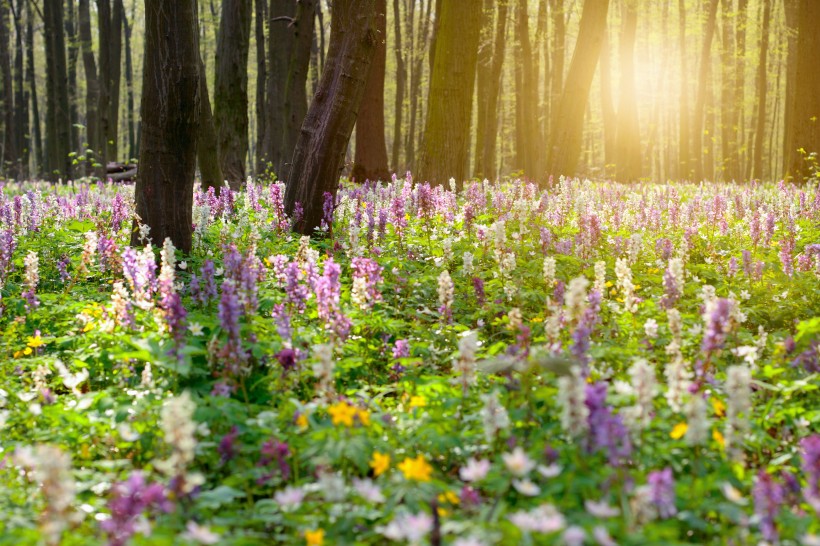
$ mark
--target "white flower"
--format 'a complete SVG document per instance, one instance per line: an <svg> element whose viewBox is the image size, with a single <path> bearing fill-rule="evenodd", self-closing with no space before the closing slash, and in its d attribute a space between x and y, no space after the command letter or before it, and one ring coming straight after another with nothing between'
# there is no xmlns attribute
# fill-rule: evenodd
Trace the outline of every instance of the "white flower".
<svg viewBox="0 0 820 546"><path fill-rule="evenodd" d="M644 330L647 337L651 339L656 339L658 332L658 324L655 319L649 318L644 324Z"/></svg>
<svg viewBox="0 0 820 546"><path fill-rule="evenodd" d="M523 495L528 496L535 496L540 494L541 490L539 486L538 486L529 479L519 480L512 480L512 484L517 491Z"/></svg>
<svg viewBox="0 0 820 546"><path fill-rule="evenodd" d="M485 543L474 537L465 537L463 538L458 538L453 542L453 546L486 546Z"/></svg>
<svg viewBox="0 0 820 546"><path fill-rule="evenodd" d="M724 482L721 486L722 491L727 500L739 505L744 505L748 504L748 500L744 498L741 492L734 487L728 482Z"/></svg>
<svg viewBox="0 0 820 546"><path fill-rule="evenodd" d="M194 322L192 322L188 324L188 329L190 333L194 336L198 336L203 335L203 327L200 323Z"/></svg>
<svg viewBox="0 0 820 546"><path fill-rule="evenodd" d="M299 507L303 501L306 494L303 488L289 486L274 493L274 500L286 510L289 509L295 509Z"/></svg>
<svg viewBox="0 0 820 546"><path fill-rule="evenodd" d="M478 460L470 457L467 462L466 466L462 467L459 472L461 479L467 482L481 481L486 476L490 468L490 462L487 460Z"/></svg>
<svg viewBox="0 0 820 546"><path fill-rule="evenodd" d="M397 516L384 528L380 531L383 535L392 540L406 540L412 543L418 543L433 529L433 518L429 515L423 512L418 514L401 514Z"/></svg>
<svg viewBox="0 0 820 546"><path fill-rule="evenodd" d="M609 518L616 517L621 514L619 509L610 505L605 501L599 501L585 500L585 508L590 515L600 518Z"/></svg>
<svg viewBox="0 0 820 546"><path fill-rule="evenodd" d="M562 535L562 540L566 546L583 546L586 536L584 529L578 526L571 526L566 529Z"/></svg>
<svg viewBox="0 0 820 546"><path fill-rule="evenodd" d="M188 521L186 528L186 532L181 535L184 539L208 545L215 544L219 541L221 535L211 532L207 526L201 526L193 521Z"/></svg>
<svg viewBox="0 0 820 546"><path fill-rule="evenodd" d="M502 458L508 470L514 475L520 477L526 476L534 467L535 463L531 460L523 449L519 446L514 449L511 453L502 454Z"/></svg>
<svg viewBox="0 0 820 546"><path fill-rule="evenodd" d="M546 478L552 478L556 477L560 474L562 470L561 466L556 464L552 464L548 466L542 465L538 465L536 468L537 472Z"/></svg>
<svg viewBox="0 0 820 546"><path fill-rule="evenodd" d="M509 517L510 521L522 531L545 533L550 533L558 531L565 527L566 521L563 515L553 506L549 504L544 504L528 512L521 511L513 513Z"/></svg>
<svg viewBox="0 0 820 546"><path fill-rule="evenodd" d="M606 528L602 526L596 526L593 530L593 536L600 546L617 546L617 544L610 536Z"/></svg>
<svg viewBox="0 0 820 546"><path fill-rule="evenodd" d="M383 503L385 499L380 488L370 479L364 479L354 478L353 485L354 490L363 498L369 502L376 504Z"/></svg>

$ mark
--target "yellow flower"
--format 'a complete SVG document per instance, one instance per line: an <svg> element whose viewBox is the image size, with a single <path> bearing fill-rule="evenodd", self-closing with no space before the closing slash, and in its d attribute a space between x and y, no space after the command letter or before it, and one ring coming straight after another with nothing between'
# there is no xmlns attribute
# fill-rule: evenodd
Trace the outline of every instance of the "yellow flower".
<svg viewBox="0 0 820 546"><path fill-rule="evenodd" d="M426 461L423 455L419 455L415 458L407 458L398 466L406 479L424 482L430 481L431 478L432 468Z"/></svg>
<svg viewBox="0 0 820 546"><path fill-rule="evenodd" d="M29 336L27 339L27 346L31 348L36 348L45 345L45 343L39 334L33 337Z"/></svg>
<svg viewBox="0 0 820 546"><path fill-rule="evenodd" d="M82 332L84 333L88 332L93 329L94 325L93 321L90 321L83 327Z"/></svg>
<svg viewBox="0 0 820 546"><path fill-rule="evenodd" d="M296 419L296 424L299 428L304 429L308 427L308 420L306 415L304 414L300 414Z"/></svg>
<svg viewBox="0 0 820 546"><path fill-rule="evenodd" d="M616 295L618 293L617 289L613 288L610 291L610 295Z"/></svg>
<svg viewBox="0 0 820 546"><path fill-rule="evenodd" d="M725 439L721 432L716 429L714 429L712 435L713 439L717 442L721 449L725 449Z"/></svg>
<svg viewBox="0 0 820 546"><path fill-rule="evenodd" d="M608 288L613 286L613 282L611 281L607 281L605 284L606 287Z"/></svg>
<svg viewBox="0 0 820 546"><path fill-rule="evenodd" d="M427 402L425 398L421 396L415 395L411 397L409 405L410 409L427 406Z"/></svg>
<svg viewBox="0 0 820 546"><path fill-rule="evenodd" d="M304 534L307 546L322 546L324 543L324 539L325 531L322 529L316 529L318 530L307 531L306 530Z"/></svg>
<svg viewBox="0 0 820 546"><path fill-rule="evenodd" d="M27 356L32 354L33 350L31 349L33 348L27 347L23 350L23 354Z"/></svg>
<svg viewBox="0 0 820 546"><path fill-rule="evenodd" d="M440 504L444 504L448 503L452 505L458 505L460 501L459 497L455 493L451 491L447 491L438 495L438 500Z"/></svg>
<svg viewBox="0 0 820 546"><path fill-rule="evenodd" d="M389 469L390 465L391 459L389 454L383 454L378 452L374 452L371 459L370 463L369 463L374 472L374 476L378 477Z"/></svg>
<svg viewBox="0 0 820 546"><path fill-rule="evenodd" d="M22 351L18 350L13 353L13 358L18 358L23 355Z"/></svg>
<svg viewBox="0 0 820 546"><path fill-rule="evenodd" d="M688 429L688 423L682 422L675 425L675 426L670 433L670 437L677 440L683 437L686 433Z"/></svg>
<svg viewBox="0 0 820 546"><path fill-rule="evenodd" d="M716 398L712 398L712 404L716 417L723 417L725 414L726 405L720 400Z"/></svg>
<svg viewBox="0 0 820 546"><path fill-rule="evenodd" d="M356 414L358 409L344 402L339 402L329 407L328 412L331 416L333 425L343 424L348 427L353 427L353 418Z"/></svg>
<svg viewBox="0 0 820 546"><path fill-rule="evenodd" d="M363 426L369 426L371 421L370 420L370 412L366 409L357 409L357 415L360 422Z"/></svg>

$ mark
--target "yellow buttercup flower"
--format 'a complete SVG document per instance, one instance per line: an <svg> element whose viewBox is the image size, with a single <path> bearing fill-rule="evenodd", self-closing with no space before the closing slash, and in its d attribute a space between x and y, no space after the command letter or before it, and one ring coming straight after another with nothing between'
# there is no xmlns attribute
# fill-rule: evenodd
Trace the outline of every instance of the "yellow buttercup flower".
<svg viewBox="0 0 820 546"><path fill-rule="evenodd" d="M45 345L45 343L39 334L35 336L29 336L27 339L27 346L31 348L36 348Z"/></svg>
<svg viewBox="0 0 820 546"><path fill-rule="evenodd" d="M390 465L391 459L389 454L383 454L378 452L374 452L371 459L370 463L369 463L374 472L374 476L378 477L389 469Z"/></svg>
<svg viewBox="0 0 820 546"><path fill-rule="evenodd" d="M353 419L359 410L345 402L339 402L329 407L328 412L332 419L332 424L335 425L343 424L348 427L352 427L354 423Z"/></svg>
<svg viewBox="0 0 820 546"><path fill-rule="evenodd" d="M725 414L726 405L720 400L716 398L712 398L712 404L716 417L723 417Z"/></svg>
<svg viewBox="0 0 820 546"><path fill-rule="evenodd" d="M371 421L370 420L370 412L365 409L357 409L357 415L360 422L363 426L369 426Z"/></svg>
<svg viewBox="0 0 820 546"><path fill-rule="evenodd" d="M324 543L325 530L321 529L307 531L306 530L304 534L307 546L322 546Z"/></svg>
<svg viewBox="0 0 820 546"><path fill-rule="evenodd" d="M426 462L423 455L419 455L415 458L405 458L398 468L403 472L405 479L423 482L430 481L433 468Z"/></svg>
<svg viewBox="0 0 820 546"><path fill-rule="evenodd" d="M688 429L687 423L684 422L676 424L670 433L670 437L677 440L683 437L686 433Z"/></svg>
<svg viewBox="0 0 820 546"><path fill-rule="evenodd" d="M411 397L409 404L410 409L427 406L427 400L421 396L415 395Z"/></svg>
<svg viewBox="0 0 820 546"><path fill-rule="evenodd" d="M448 503L452 505L458 505L460 501L459 497L455 493L451 491L447 491L438 495L438 500L440 504L444 504Z"/></svg>
<svg viewBox="0 0 820 546"><path fill-rule="evenodd" d="M23 350L23 354L27 356L32 354L33 351L31 347L27 347Z"/></svg>
<svg viewBox="0 0 820 546"><path fill-rule="evenodd" d="M300 414L296 419L296 424L299 428L304 429L308 427L308 419L306 415L304 414Z"/></svg>
<svg viewBox="0 0 820 546"><path fill-rule="evenodd" d="M715 429L712 435L713 439L717 442L721 449L725 449L725 439L722 433L719 431Z"/></svg>

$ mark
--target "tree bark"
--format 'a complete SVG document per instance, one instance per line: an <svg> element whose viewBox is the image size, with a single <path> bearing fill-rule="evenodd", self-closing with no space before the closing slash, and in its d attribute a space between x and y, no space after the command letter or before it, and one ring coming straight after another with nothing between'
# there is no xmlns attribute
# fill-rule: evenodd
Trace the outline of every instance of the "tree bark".
<svg viewBox="0 0 820 546"><path fill-rule="evenodd" d="M15 147L18 153L17 164L17 176L21 179L27 179L29 172L29 151L30 147L28 93L25 84L24 55L24 31L22 23L22 18L25 0L18 0L15 8L14 2L10 4L14 10L15 40L15 59L14 63L15 93L14 99L15 105L14 121L15 133Z"/></svg>
<svg viewBox="0 0 820 546"><path fill-rule="evenodd" d="M752 179L763 178L763 146L765 135L767 84L767 65L769 41L769 32L771 17L771 2L764 2L763 11L763 19L761 31L759 60L756 87L757 91L757 108L753 159L751 175Z"/></svg>
<svg viewBox="0 0 820 546"><path fill-rule="evenodd" d="M402 126L404 107L404 102L407 74L405 60L402 49L401 22L399 0L393 0L393 14L395 42L394 51L396 62L396 86L393 137L391 156L391 163L393 171L398 173L399 167L399 156L401 148L402 136Z"/></svg>
<svg viewBox="0 0 820 546"><path fill-rule="evenodd" d="M124 10L122 16L122 23L125 34L124 38L125 48L125 78L126 84L127 102L126 106L127 110L128 142L128 154L127 158L129 162L137 156L137 146L135 129L134 102L133 67L131 45L132 27L129 23ZM135 20L135 12L136 0L135 0L132 9L132 20Z"/></svg>
<svg viewBox="0 0 820 546"><path fill-rule="evenodd" d="M691 136L690 132L689 101L688 82L687 77L688 71L687 67L686 10L685 0L679 0L678 4L679 12L679 47L681 70L681 77L679 125L679 142L678 179L690 178L692 171L690 165L691 160L690 145Z"/></svg>
<svg viewBox="0 0 820 546"><path fill-rule="evenodd" d="M92 41L90 21L89 0L80 0L78 10L79 31L82 53L82 59L85 73L86 87L86 137L84 145L87 149L93 150L95 158L101 148L98 111L100 90L96 63L92 45Z"/></svg>
<svg viewBox="0 0 820 546"><path fill-rule="evenodd" d="M791 166L790 164L793 148L791 141L793 135L791 129L795 113L794 111L797 82L796 78L798 30L799 24L798 18L800 0L785 0L785 20L787 40L786 83L784 101L784 129L782 153L784 158L783 175L787 174Z"/></svg>
<svg viewBox="0 0 820 546"><path fill-rule="evenodd" d="M142 222L150 227L150 236L155 244L161 245L166 237L170 237L175 247L188 253L192 248L192 211L198 125L200 110L200 65L196 6L195 0L145 0L145 44L142 104L141 108L142 130L138 176L135 189L136 211ZM131 245L140 245L139 230L132 231Z"/></svg>
<svg viewBox="0 0 820 546"><path fill-rule="evenodd" d="M604 173L609 176L614 176L612 169L615 163L616 154L617 132L617 117L614 105L612 90L611 61L610 63L610 46L609 33L605 32L603 41L599 69L602 100L602 115L604 135L604 154L605 160Z"/></svg>
<svg viewBox="0 0 820 546"><path fill-rule="evenodd" d="M384 86L386 63L386 0L376 0L375 31L376 46L370 66L362 102L356 122L355 157L351 178L359 182L380 180L387 181L389 176L387 152L385 139Z"/></svg>
<svg viewBox="0 0 820 546"><path fill-rule="evenodd" d="M558 108L561 99L563 87L563 78L565 59L565 51L566 29L564 6L564 0L550 0L550 6L553 22L553 26L554 30L553 35L552 54L551 89L551 107L553 119L550 122L550 138L556 127L557 119L559 113Z"/></svg>
<svg viewBox="0 0 820 546"><path fill-rule="evenodd" d="M48 176L51 181L68 180L72 174L72 162L70 156L70 120L65 41L64 36L63 8L61 0L46 0L43 5L43 14L46 50L47 80L47 110L46 127L47 137L46 141L47 151L46 155Z"/></svg>
<svg viewBox="0 0 820 546"><path fill-rule="evenodd" d="M3 3L0 6L0 74L3 82L2 91L3 144L2 165L2 172L13 178L18 178L16 165L19 158L16 145L14 115L15 110L14 97L14 82L12 77L10 43L9 20L9 10L7 4Z"/></svg>
<svg viewBox="0 0 820 546"><path fill-rule="evenodd" d="M257 62L256 101L256 120L255 173L258 178L264 173L263 148L266 126L266 114L265 110L266 102L265 94L267 85L267 69L265 41L265 22L267 18L267 0L255 0L255 35Z"/></svg>
<svg viewBox="0 0 820 546"><path fill-rule="evenodd" d="M468 3L457 0L443 0L439 24L434 67L431 75L428 110L419 169L420 180L428 181L432 184L443 185L452 177L460 184L464 181L469 150L470 125L482 15L482 11L475 9Z"/></svg>
<svg viewBox="0 0 820 546"><path fill-rule="evenodd" d="M476 152L473 173L475 177L485 177L486 169L484 163L483 145L487 130L486 126L487 118L488 97L490 92L493 51L493 36L495 8L495 2L491 0L484 0L483 5L484 14L477 59L476 96L477 115L476 136L475 146Z"/></svg>
<svg viewBox="0 0 820 546"><path fill-rule="evenodd" d="M594 73L599 59L609 4L609 0L585 0L583 8L578 37L560 103L555 115L555 127L551 136L549 151L549 167L548 174L556 176L562 175L575 176L582 143L584 114Z"/></svg>
<svg viewBox="0 0 820 546"><path fill-rule="evenodd" d="M542 139L538 121L537 73L534 64L534 55L530 37L528 21L528 0L518 0L517 13L517 31L516 35L520 56L516 66L521 66L521 85L515 101L520 103L520 115L521 129L518 133L517 147L520 151L520 159L519 166L525 175L531 179L535 179L543 173L543 168L540 163L542 144Z"/></svg>
<svg viewBox="0 0 820 546"><path fill-rule="evenodd" d="M66 8L65 27L65 34L67 41L67 80L69 100L70 136L70 142L69 146L72 152L81 152L80 147L78 125L79 121L78 100L77 68L79 53L79 46L77 34L77 29L75 21L74 4L73 0L68 0L65 4Z"/></svg>
<svg viewBox="0 0 820 546"><path fill-rule="evenodd" d="M798 21L799 22L796 63L796 80L799 84L795 90L793 115L789 129L791 148L789 152L789 174L797 181L804 181L812 175L816 175L818 156L816 155L812 163L807 154L820 154L820 74L817 70L817 53L820 49L820 35L817 31L820 26L820 3L812 0L800 0Z"/></svg>
<svg viewBox="0 0 820 546"><path fill-rule="evenodd" d="M35 78L34 38L33 37L33 16L31 0L26 0L26 7L27 11L26 22L26 75L27 86L31 94L32 124L34 136L34 173L37 177L41 175L46 164L42 135L38 102L38 96Z"/></svg>
<svg viewBox="0 0 820 546"><path fill-rule="evenodd" d="M635 75L634 52L637 29L637 5L633 2L625 2L624 7L624 24L620 42L620 55L621 75L618 112L618 120L617 141L618 151L616 159L618 178L621 182L634 182L641 176L641 160L640 137L635 82Z"/></svg>
<svg viewBox="0 0 820 546"><path fill-rule="evenodd" d="M737 144L734 148L737 177L742 180L746 173L747 153L743 145L745 121L745 94L746 90L745 77L746 65L745 61L746 49L746 29L748 14L748 0L738 0L735 44L737 52L735 58L735 94L734 103L736 107L736 131Z"/></svg>
<svg viewBox="0 0 820 546"><path fill-rule="evenodd" d="M324 70L316 93L303 124L293 157L293 175L288 182L285 198L286 211L292 216L298 202L304 210L300 218L294 218L293 230L302 234L312 234L320 225L323 215L324 192L328 192L335 196L345 153L363 96L370 63L375 51L377 38L374 27L375 0L336 0L333 5L329 46Z"/></svg>
<svg viewBox="0 0 820 546"><path fill-rule="evenodd" d="M205 65L200 53L198 53L198 69L199 112L198 117L199 127L196 148L196 155L203 189L214 188L218 194L221 190L225 182L218 158L218 143L215 125L208 90Z"/></svg>
<svg viewBox="0 0 820 546"><path fill-rule="evenodd" d="M214 89L214 119L217 137L218 157L222 174L233 190L238 190L245 185L245 160L248 150L248 72L247 68L250 39L250 32L252 0L223 0L215 63L216 67Z"/></svg>
<svg viewBox="0 0 820 546"><path fill-rule="evenodd" d="M486 175L494 179L498 174L497 147L499 111L499 98L501 86L501 80L505 50L508 13L508 6L506 2L498 4L491 68L486 110L486 117L483 142L479 144L475 153L483 155L484 166Z"/></svg>
<svg viewBox="0 0 820 546"><path fill-rule="evenodd" d="M711 46L715 32L717 11L719 0L708 0L708 8L706 26L704 30L699 68L698 89L692 121L691 133L692 137L692 163L694 170L694 181L702 181L704 174L704 148L703 144L704 120L707 98L709 91L711 67Z"/></svg>
<svg viewBox="0 0 820 546"><path fill-rule="evenodd" d="M119 112L121 88L122 51L124 7L123 0L113 0L111 18L111 28L112 38L109 44L111 50L110 54L111 70L108 81L109 97L108 132L106 136L107 148L107 157L113 161L119 160Z"/></svg>

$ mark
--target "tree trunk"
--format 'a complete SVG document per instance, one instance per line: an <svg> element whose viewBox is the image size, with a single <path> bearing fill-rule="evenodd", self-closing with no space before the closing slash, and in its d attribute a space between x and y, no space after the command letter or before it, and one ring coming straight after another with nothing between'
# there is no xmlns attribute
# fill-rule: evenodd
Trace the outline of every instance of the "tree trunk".
<svg viewBox="0 0 820 546"><path fill-rule="evenodd" d="M763 145L765 137L767 82L767 65L769 41L769 31L771 16L771 2L764 2L764 11L761 31L759 61L756 86L757 90L757 107L754 152L751 175L751 179L763 178Z"/></svg>
<svg viewBox="0 0 820 546"><path fill-rule="evenodd" d="M477 120L476 130L475 161L473 175L480 178L487 176L484 161L483 144L487 131L486 125L488 101L491 85L491 81L493 50L493 37L495 6L494 0L484 0L483 11L483 23L480 36L477 60L476 92Z"/></svg>
<svg viewBox="0 0 820 546"><path fill-rule="evenodd" d="M293 48L288 67L284 99L285 123L283 129L283 157L278 169L283 180L289 180L291 161L302 124L305 118L308 106L307 101L306 88L315 15L315 5L318 0L300 0L297 6L294 22L294 37Z"/></svg>
<svg viewBox="0 0 820 546"><path fill-rule="evenodd" d="M796 78L798 30L799 22L798 17L800 0L785 0L785 21L788 44L786 67L786 84L784 100L784 124L783 147L782 151L784 160L783 175L788 174L793 148L791 141L793 135L791 129L795 113L794 111L797 82Z"/></svg>
<svg viewBox="0 0 820 546"><path fill-rule="evenodd" d="M304 210L300 218L294 218L293 230L302 234L312 234L320 225L323 215L324 193L328 192L335 196L345 153L363 96L370 63L375 50L377 38L373 26L375 15L375 0L336 0L333 5L329 48L319 86L303 124L293 157L293 175L288 182L285 199L287 213L293 215L298 202Z"/></svg>
<svg viewBox="0 0 820 546"><path fill-rule="evenodd" d="M135 130L134 107L133 63L132 58L131 44L132 28L127 19L125 12L123 10L122 17L122 22L125 34L124 38L125 48L125 75L127 98L127 106L128 146L127 158L129 162L137 156L137 146ZM135 20L135 12L136 0L135 1L132 10L132 20Z"/></svg>
<svg viewBox="0 0 820 546"><path fill-rule="evenodd" d="M520 103L520 115L521 129L518 133L517 147L520 151L520 167L525 175L533 180L542 175L542 169L540 163L542 144L542 139L538 121L537 73L534 64L534 55L530 38L528 8L528 0L518 0L517 13L517 31L516 35L520 56L516 66L521 66L521 85L515 101Z"/></svg>
<svg viewBox="0 0 820 546"><path fill-rule="evenodd" d="M267 84L267 69L265 41L265 22L267 18L267 0L255 0L255 33L257 64L256 97L256 125L255 174L258 178L264 173L263 148L266 129L266 99L265 95Z"/></svg>
<svg viewBox="0 0 820 546"><path fill-rule="evenodd" d="M594 73L599 59L609 4L609 0L585 0L582 13L578 37L560 103L555 115L555 127L551 136L549 151L550 160L548 174L556 176L562 175L575 176L581 149L583 132L584 114Z"/></svg>
<svg viewBox="0 0 820 546"><path fill-rule="evenodd" d="M78 126L79 122L78 101L77 67L79 52L79 46L75 21L74 4L73 0L68 0L65 4L66 8L65 29L65 34L67 41L67 80L69 100L70 136L70 148L72 152L81 152L80 147Z"/></svg>
<svg viewBox="0 0 820 546"><path fill-rule="evenodd" d="M199 108L198 121L199 127L196 148L196 154L203 190L212 187L219 193L224 185L224 179L218 158L218 144L214 120L207 86L206 69L200 53L198 53L198 64Z"/></svg>
<svg viewBox="0 0 820 546"><path fill-rule="evenodd" d="M145 46L141 112L142 128L138 177L135 189L136 211L142 222L150 227L150 236L155 244L160 245L169 236L175 247L188 253L192 248L192 211L198 123L200 111L200 64L196 4L195 0L145 0ZM131 245L140 245L139 230L132 231Z"/></svg>
<svg viewBox="0 0 820 546"><path fill-rule="evenodd" d="M678 178L687 179L692 175L690 145L691 136L690 129L688 79L686 40L686 7L685 0L679 0L678 4L679 12L679 47L681 66L680 114L679 119L679 143Z"/></svg>
<svg viewBox="0 0 820 546"><path fill-rule="evenodd" d="M790 133L789 172L797 181L803 181L816 172L818 159L815 155L813 170L806 154L820 154L820 74L817 70L817 53L820 49L820 35L817 31L820 26L820 3L813 0L800 0L798 20L799 24L796 63L796 81L799 82L795 90L793 115L789 129Z"/></svg>
<svg viewBox="0 0 820 546"><path fill-rule="evenodd" d="M563 78L565 59L565 50L566 30L564 6L564 0L550 0L554 31L553 36L552 54L551 91L551 107L553 118L550 123L550 138L556 127L556 121L559 113L558 108L561 98L563 87Z"/></svg>
<svg viewBox="0 0 820 546"><path fill-rule="evenodd" d="M424 53L423 49L430 36L431 8L434 0L427 0L426 7L426 12L422 13L422 9L425 5L423 0L419 9L419 21L418 28L413 32L413 18L414 8L409 9L407 19L411 38L409 46L412 61L411 66L409 99L410 97L410 118L406 146L406 159L408 168L413 170L417 168L416 153L416 140L422 136L417 130L418 119L422 110L420 104ZM415 0L410 0L410 5L415 6Z"/></svg>
<svg viewBox="0 0 820 546"><path fill-rule="evenodd" d="M46 155L48 176L50 180L55 181L59 179L66 180L71 177L72 160L69 156L70 150L70 120L65 41L64 36L63 8L61 0L46 0L43 5L43 14L46 50L47 80L47 112L46 127L47 137L46 141L47 151Z"/></svg>
<svg viewBox="0 0 820 546"><path fill-rule="evenodd" d="M107 157L114 162L119 159L119 112L121 89L122 47L123 32L122 25L124 14L123 0L113 0L111 19L110 62L111 70L108 81L109 97L108 132L106 136L107 148Z"/></svg>
<svg viewBox="0 0 820 546"><path fill-rule="evenodd" d="M14 84L12 76L11 63L9 21L9 10L7 4L3 3L0 6L0 73L3 83L2 90L3 145L2 163L0 170L13 178L18 178L16 164L19 158L16 146L14 116L15 109L14 100Z"/></svg>
<svg viewBox="0 0 820 546"><path fill-rule="evenodd" d="M745 108L744 109L746 88L745 81L745 75L746 65L745 61L746 49L746 30L748 11L748 0L738 0L736 30L735 83L735 94L734 103L736 107L736 132L737 145L734 146L736 171L739 181L744 179L746 172L747 153L744 146Z"/></svg>
<svg viewBox="0 0 820 546"><path fill-rule="evenodd" d="M506 2L501 2L498 6L490 78L487 100L484 138L477 148L476 153L483 155L486 175L494 179L498 173L497 150L497 138L499 114L499 98L501 86L501 80L505 50L508 7Z"/></svg>
<svg viewBox="0 0 820 546"><path fill-rule="evenodd" d="M29 170L29 152L30 148L28 94L25 84L24 57L24 32L22 22L22 17L25 0L17 0L17 5L9 4L14 8L15 42L15 59L14 63L15 93L14 101L15 105L14 121L15 133L14 140L16 149L18 153L17 164L17 174L19 178L24 180L28 178Z"/></svg>
<svg viewBox="0 0 820 546"><path fill-rule="evenodd" d="M399 0L393 0L394 27L395 43L394 50L396 61L396 86L394 120L393 137L391 159L391 163L393 171L398 173L399 167L399 155L401 147L402 135L402 125L404 106L404 101L406 82L407 78L405 60L402 50L401 23Z"/></svg>
<svg viewBox="0 0 820 546"><path fill-rule="evenodd" d="M245 160L248 150L248 57L250 41L250 32L252 0L223 0L215 62L214 105L214 119L217 137L218 157L222 174L233 190L238 190L245 185Z"/></svg>
<svg viewBox="0 0 820 546"><path fill-rule="evenodd" d="M46 164L45 153L42 136L38 102L38 97L35 79L35 61L34 54L33 21L34 15L32 11L32 7L31 0L26 0L27 13L26 20L26 49L27 55L26 63L27 67L26 74L27 86L31 93L32 122L34 137L34 145L35 149L34 158L34 173L37 177L41 175Z"/></svg>
<svg viewBox="0 0 820 546"><path fill-rule="evenodd" d="M97 110L98 120L99 120L96 152L98 165L97 169L98 177L105 180L107 173L106 168L108 161L112 159L108 153L108 139L111 124L110 113L111 94L110 81L112 69L111 49L109 45L113 38L111 34L111 0L97 0L99 59L98 81L99 85L99 98Z"/></svg>
<svg viewBox="0 0 820 546"><path fill-rule="evenodd" d="M704 174L704 148L703 143L704 121L707 97L709 91L711 67L711 45L715 33L716 17L719 0L708 0L708 10L706 24L704 31L699 69L698 88L691 130L692 138L692 164L694 168L694 181L702 181Z"/></svg>
<svg viewBox="0 0 820 546"><path fill-rule="evenodd" d="M616 150L617 136L617 117L614 105L612 91L612 82L610 56L610 49L609 33L605 32L603 40L599 70L602 100L602 115L604 135L604 154L605 160L604 171L607 176L613 176L616 174L611 170L617 156Z"/></svg>
<svg viewBox="0 0 820 546"><path fill-rule="evenodd" d="M738 145L735 129L737 125L736 117L737 107L734 103L734 59L737 54L735 47L735 35L733 24L735 16L733 6L733 0L722 0L721 5L722 38L721 51L721 108L720 112L721 134L721 149L720 168L723 180L729 181L738 179L735 160L735 150Z"/></svg>
<svg viewBox="0 0 820 546"><path fill-rule="evenodd" d="M459 0L445 0L442 5L441 18L439 24L434 67L431 76L428 110L419 170L420 180L443 186L452 176L460 185L466 177L466 167L469 151L470 126L482 12Z"/></svg>
<svg viewBox="0 0 820 546"><path fill-rule="evenodd" d="M387 181L389 176L387 153L385 138L384 97L384 85L386 62L386 0L376 0L375 34L376 44L356 124L355 155L351 178L359 182L380 180Z"/></svg>
<svg viewBox="0 0 820 546"><path fill-rule="evenodd" d="M84 145L87 149L93 150L95 158L101 148L99 139L100 135L98 110L100 90L96 64L92 44L89 5L89 0L80 0L78 9L79 31L86 84L86 139Z"/></svg>
<svg viewBox="0 0 820 546"><path fill-rule="evenodd" d="M637 29L637 5L632 2L625 2L624 7L625 13L623 29L620 41L620 56L621 74L618 113L618 120L617 141L618 151L616 159L618 178L621 182L635 182L641 175L641 160L640 137L635 82L634 50L635 46Z"/></svg>

